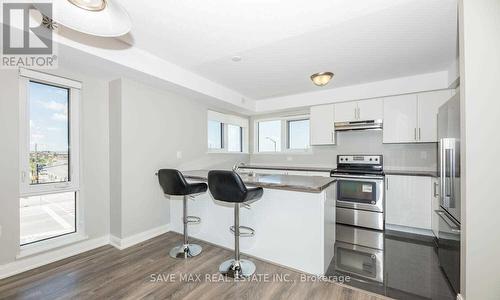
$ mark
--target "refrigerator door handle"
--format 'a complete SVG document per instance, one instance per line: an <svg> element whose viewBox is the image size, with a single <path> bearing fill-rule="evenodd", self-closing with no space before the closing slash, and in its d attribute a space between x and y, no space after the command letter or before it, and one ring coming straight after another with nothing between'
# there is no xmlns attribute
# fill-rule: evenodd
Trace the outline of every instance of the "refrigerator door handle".
<svg viewBox="0 0 500 300"><path fill-rule="evenodd" d="M454 208L456 207L455 202L455 185L456 167L455 162L456 164L455 149L455 141L453 138L452 143L453 141L452 146L450 150L450 204L450 208Z"/></svg>
<svg viewBox="0 0 500 300"><path fill-rule="evenodd" d="M445 168L446 158L444 154L444 139L441 139L439 143L440 159L440 195L439 195L441 200L440 203L441 205L445 206L445 196L446 198L445 191Z"/></svg>

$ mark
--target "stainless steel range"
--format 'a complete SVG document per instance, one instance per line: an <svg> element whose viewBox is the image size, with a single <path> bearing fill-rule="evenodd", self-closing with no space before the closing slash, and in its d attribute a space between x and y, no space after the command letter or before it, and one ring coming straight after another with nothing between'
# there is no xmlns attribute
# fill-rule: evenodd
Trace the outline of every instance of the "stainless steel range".
<svg viewBox="0 0 500 300"><path fill-rule="evenodd" d="M337 169L333 170L331 174L336 180L336 221L337 223L378 230L384 230L384 210L385 202L384 185L385 181L383 169L383 155L337 155Z"/></svg>
<svg viewBox="0 0 500 300"><path fill-rule="evenodd" d="M385 181L383 169L383 155L337 155L337 168L330 173L336 180L336 222L335 263L336 271L347 274L356 279L364 281L368 280L383 285L384 281L384 210L385 204L384 185Z"/></svg>

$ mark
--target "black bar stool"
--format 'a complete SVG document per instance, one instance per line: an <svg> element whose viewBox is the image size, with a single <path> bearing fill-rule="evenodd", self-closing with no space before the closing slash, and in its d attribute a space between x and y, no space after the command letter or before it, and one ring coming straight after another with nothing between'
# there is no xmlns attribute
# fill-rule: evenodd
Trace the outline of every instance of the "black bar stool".
<svg viewBox="0 0 500 300"><path fill-rule="evenodd" d="M201 253L202 247L196 244L190 244L188 241L188 223L200 223L201 218L187 215L187 203L188 197L194 198L195 194L200 194L207 191L207 183L195 183L191 184L187 182L180 171L173 169L160 169L157 174L160 184L165 194L183 196L183 222L184 230L183 228L184 239L183 244L172 248L169 255L174 258L186 258L195 256Z"/></svg>
<svg viewBox="0 0 500 300"><path fill-rule="evenodd" d="M208 172L208 185L211 193L214 199L230 203L234 203L234 225L229 229L234 233L235 239L235 254L234 258L223 262L219 267L219 271L223 274L233 278L249 277L255 272L256 268L254 263L248 260L240 259L239 236L253 236L255 232L252 228L239 225L239 212L240 204L247 205L248 202L259 199L263 194L263 189L259 187L255 188L247 188L240 177L236 172L230 171L214 170ZM243 229L244 233L239 231Z"/></svg>

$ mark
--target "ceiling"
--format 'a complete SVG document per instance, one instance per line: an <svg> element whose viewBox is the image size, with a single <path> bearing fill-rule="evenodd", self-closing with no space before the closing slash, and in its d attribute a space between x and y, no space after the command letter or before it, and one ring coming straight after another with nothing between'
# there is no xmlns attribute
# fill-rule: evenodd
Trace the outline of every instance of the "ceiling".
<svg viewBox="0 0 500 300"><path fill-rule="evenodd" d="M127 38L134 46L203 76L253 99L257 100L280 96L314 91L444 70L455 61L457 55L457 0L321 0L311 1L287 0L242 0L196 1L161 0L151 1L119 0L131 15L133 26L131 35ZM322 71L331 71L335 73L333 81L325 87L315 87L308 78L310 74ZM231 58L236 55L242 57L242 61L234 62Z"/></svg>

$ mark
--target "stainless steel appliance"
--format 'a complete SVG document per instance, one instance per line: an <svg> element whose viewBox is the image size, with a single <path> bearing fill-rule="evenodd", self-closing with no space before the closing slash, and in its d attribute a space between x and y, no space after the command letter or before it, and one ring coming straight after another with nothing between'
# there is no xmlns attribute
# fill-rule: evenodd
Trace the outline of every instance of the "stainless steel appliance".
<svg viewBox="0 0 500 300"><path fill-rule="evenodd" d="M349 275L355 279L364 281L369 280L382 284L384 281L384 231L372 230L347 225L337 224L336 229L336 238L334 258L336 271L342 273Z"/></svg>
<svg viewBox="0 0 500 300"><path fill-rule="evenodd" d="M435 211L439 218L438 245L438 253L440 264L450 282L454 290L458 293L460 289L460 225L461 219L460 215L461 211L460 198L460 98L458 93L439 108L438 121L438 137L439 141L438 148L439 158L438 156L440 187L440 209Z"/></svg>
<svg viewBox="0 0 500 300"><path fill-rule="evenodd" d="M384 190L383 155L337 155L337 169L333 170L331 174L336 180L336 222L344 224L379 230L384 230Z"/></svg>
<svg viewBox="0 0 500 300"><path fill-rule="evenodd" d="M339 122L335 122L334 127L335 125L335 131L340 131L361 130L381 130L383 127L383 121L381 120L364 120L362 121L357 121Z"/></svg>

